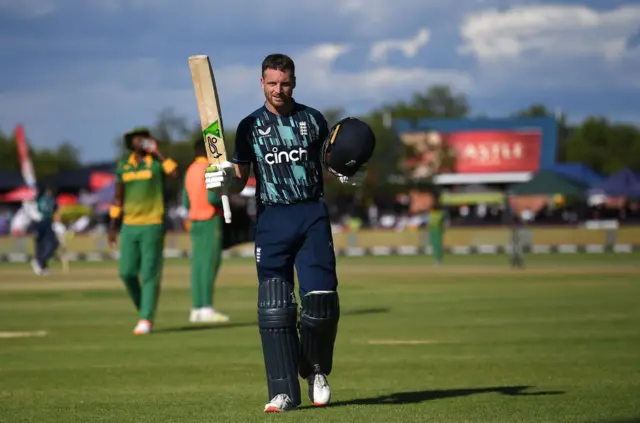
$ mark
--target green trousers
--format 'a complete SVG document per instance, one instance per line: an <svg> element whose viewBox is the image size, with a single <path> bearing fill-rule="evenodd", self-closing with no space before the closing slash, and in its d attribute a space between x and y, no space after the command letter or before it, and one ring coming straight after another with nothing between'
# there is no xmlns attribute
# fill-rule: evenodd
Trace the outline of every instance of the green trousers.
<svg viewBox="0 0 640 423"><path fill-rule="evenodd" d="M157 306L160 289L163 265L163 256L165 232L164 225L122 225L120 240L121 247L120 251L119 272L129 295L139 313L139 318L153 322Z"/></svg>
<svg viewBox="0 0 640 423"><path fill-rule="evenodd" d="M216 215L212 219L197 221L192 221L190 230L192 247L191 274L190 284L192 297L192 303L194 309L213 306L213 293L215 280L219 270L222 258L223 227L221 217Z"/></svg>
<svg viewBox="0 0 640 423"><path fill-rule="evenodd" d="M438 263L442 262L443 254L443 236L444 234L442 229L437 227L429 227L429 234L430 242L432 249L434 260Z"/></svg>

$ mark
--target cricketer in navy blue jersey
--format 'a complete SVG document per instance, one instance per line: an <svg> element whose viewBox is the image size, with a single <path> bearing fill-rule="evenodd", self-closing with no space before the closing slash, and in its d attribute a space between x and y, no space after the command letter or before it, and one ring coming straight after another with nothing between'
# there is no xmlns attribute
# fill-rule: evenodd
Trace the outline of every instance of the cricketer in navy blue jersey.
<svg viewBox="0 0 640 423"><path fill-rule="evenodd" d="M258 279L258 323L264 358L269 402L265 405L264 412L294 411L301 402L301 390L298 375L307 381L310 400L316 405L327 405L332 393L326 378L332 370L334 348L340 313L335 255L328 211L323 199L323 162L321 158L324 142L328 137L327 122L320 112L295 101L292 94L296 83L294 62L284 54L268 55L263 62L261 83L266 100L264 106L244 118L237 129L233 162L209 167L205 177L207 189L225 189L232 193L240 192L245 186L252 168L256 178L258 210L255 237L255 254ZM299 320L294 281L294 269L298 276L300 305Z"/></svg>
<svg viewBox="0 0 640 423"><path fill-rule="evenodd" d="M258 109L241 121L237 129L233 162L239 165L251 164L256 178L257 186L256 195L259 202L264 205L285 204L293 204L305 201L321 199L323 192L323 176L320 155L322 144L328 135L327 122L319 111L292 100L292 109L283 116L270 111L266 105Z"/></svg>

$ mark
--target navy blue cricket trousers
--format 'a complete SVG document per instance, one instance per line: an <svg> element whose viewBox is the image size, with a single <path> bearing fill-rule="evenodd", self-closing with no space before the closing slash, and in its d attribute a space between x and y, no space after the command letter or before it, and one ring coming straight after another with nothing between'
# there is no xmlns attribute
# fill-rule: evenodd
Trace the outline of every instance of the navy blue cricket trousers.
<svg viewBox="0 0 640 423"><path fill-rule="evenodd" d="M256 263L259 282L274 278L279 278L294 284L294 267L298 278L300 299L310 291L337 291L336 260L328 211L325 202L317 200L289 205L259 205L255 237L255 247Z"/></svg>
<svg viewBox="0 0 640 423"><path fill-rule="evenodd" d="M39 265L44 269L48 267L48 262L53 256L59 245L57 237L53 229L52 223L49 221L36 222L34 229L35 229L35 257Z"/></svg>

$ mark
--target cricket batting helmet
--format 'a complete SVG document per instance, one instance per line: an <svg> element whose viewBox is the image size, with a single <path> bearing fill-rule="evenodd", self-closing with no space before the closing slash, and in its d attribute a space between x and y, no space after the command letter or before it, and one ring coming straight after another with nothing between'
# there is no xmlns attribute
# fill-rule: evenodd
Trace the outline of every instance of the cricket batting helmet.
<svg viewBox="0 0 640 423"><path fill-rule="evenodd" d="M127 149L133 150L133 142L134 138L139 137L137 136L147 137L151 136L150 130L145 127L138 127L124 134L124 142Z"/></svg>
<svg viewBox="0 0 640 423"><path fill-rule="evenodd" d="M348 117L339 121L330 129L329 134L323 145L322 154L322 158L323 164L328 171L334 175L338 174L342 176L353 176L371 157L375 148L375 136L368 124L356 118Z"/></svg>

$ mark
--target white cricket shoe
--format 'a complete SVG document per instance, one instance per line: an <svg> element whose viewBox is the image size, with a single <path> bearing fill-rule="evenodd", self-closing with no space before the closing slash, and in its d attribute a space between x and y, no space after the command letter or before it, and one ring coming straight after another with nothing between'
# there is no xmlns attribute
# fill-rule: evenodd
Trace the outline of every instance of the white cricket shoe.
<svg viewBox="0 0 640 423"><path fill-rule="evenodd" d="M134 329L133 333L136 335L145 335L151 333L152 329L152 323L146 320L140 320Z"/></svg>
<svg viewBox="0 0 640 423"><path fill-rule="evenodd" d="M331 397L331 389L329 385L325 374L320 373L316 373L308 378L309 390L309 399L317 406L323 406L327 405L330 401Z"/></svg>
<svg viewBox="0 0 640 423"><path fill-rule="evenodd" d="M36 259L35 258L30 261L30 262L32 269L33 270L35 274L40 276L43 275L43 270Z"/></svg>
<svg viewBox="0 0 640 423"><path fill-rule="evenodd" d="M216 323L222 323L230 321L229 316L228 316L219 312L214 309L210 307L206 307L199 310L199 322Z"/></svg>
<svg viewBox="0 0 640 423"><path fill-rule="evenodd" d="M284 394L278 394L267 404L265 405L264 412L267 413L275 413L280 412L293 411L297 409L297 407L292 401L288 395Z"/></svg>
<svg viewBox="0 0 640 423"><path fill-rule="evenodd" d="M200 310L198 309L192 309L190 313L189 322L192 323L196 323L200 321Z"/></svg>

